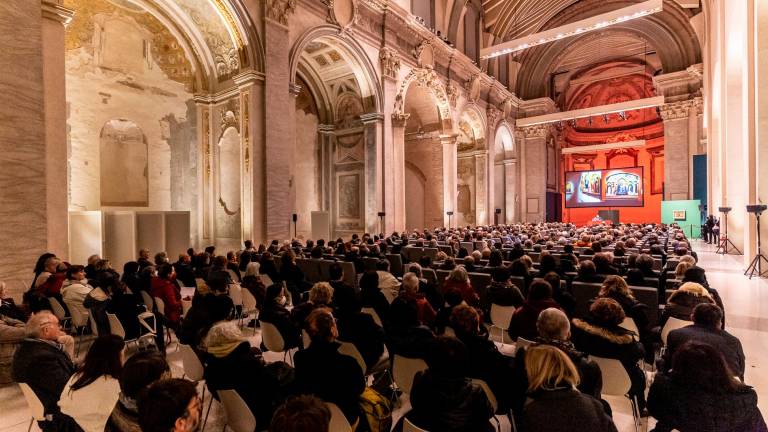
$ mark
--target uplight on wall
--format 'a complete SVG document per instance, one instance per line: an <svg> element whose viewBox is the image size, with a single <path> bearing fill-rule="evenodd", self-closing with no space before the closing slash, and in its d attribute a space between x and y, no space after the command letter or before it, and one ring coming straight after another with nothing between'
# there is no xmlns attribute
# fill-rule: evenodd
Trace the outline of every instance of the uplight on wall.
<svg viewBox="0 0 768 432"><path fill-rule="evenodd" d="M529 48L597 30L653 14L663 10L663 0L649 0L644 2L592 17L534 34L481 49L481 59L488 59L521 51Z"/></svg>

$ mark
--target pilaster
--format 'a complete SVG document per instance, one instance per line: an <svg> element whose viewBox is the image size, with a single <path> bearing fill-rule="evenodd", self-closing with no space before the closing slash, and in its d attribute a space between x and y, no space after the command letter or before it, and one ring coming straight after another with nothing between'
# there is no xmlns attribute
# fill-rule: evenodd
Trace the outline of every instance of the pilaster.
<svg viewBox="0 0 768 432"><path fill-rule="evenodd" d="M690 99L666 104L660 107L661 116L664 122L664 152L665 156L664 165L664 200L685 200L690 198L690 189L691 141L696 139L691 132L690 122L692 116L694 121L696 115L691 116L691 111L694 106L694 101Z"/></svg>
<svg viewBox="0 0 768 432"><path fill-rule="evenodd" d="M445 226L449 224L449 218L445 213L450 211L454 212L454 216L450 219L451 222L456 223L457 200L457 168L458 146L457 135L452 134L450 135L441 135L440 140L442 145L443 159L443 171L442 175L443 187L443 214Z"/></svg>
<svg viewBox="0 0 768 432"><path fill-rule="evenodd" d="M525 166L523 175L525 179L525 201L521 203L523 214L522 218L524 222L532 222L536 223L544 221L546 202L546 180L547 168L546 141L550 126L545 124L526 127L522 129L524 140L522 144L524 151L523 159Z"/></svg>

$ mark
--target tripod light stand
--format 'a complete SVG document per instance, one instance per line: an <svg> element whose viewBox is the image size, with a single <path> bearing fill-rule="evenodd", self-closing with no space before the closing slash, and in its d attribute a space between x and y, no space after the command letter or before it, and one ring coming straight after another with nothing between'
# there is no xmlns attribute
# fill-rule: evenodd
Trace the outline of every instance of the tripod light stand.
<svg viewBox="0 0 768 432"><path fill-rule="evenodd" d="M728 237L728 214L731 210L731 207L719 207L719 211L724 215L724 231L723 236L720 237L718 247L716 251L717 254L730 254L729 249L734 250L740 255L743 253L732 243Z"/></svg>
<svg viewBox="0 0 768 432"><path fill-rule="evenodd" d="M768 210L768 205L747 205L747 212L755 214L757 225L757 233L758 247L757 254L744 274L749 276L750 280L755 275L762 277L768 272L768 270L762 272L762 261L768 262L768 258L762 255L761 250L760 225L760 217L763 211Z"/></svg>

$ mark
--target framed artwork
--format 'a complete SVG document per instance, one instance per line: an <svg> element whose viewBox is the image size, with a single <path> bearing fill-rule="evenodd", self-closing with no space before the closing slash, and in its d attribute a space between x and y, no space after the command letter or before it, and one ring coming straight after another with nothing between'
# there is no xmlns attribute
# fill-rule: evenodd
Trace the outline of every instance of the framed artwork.
<svg viewBox="0 0 768 432"><path fill-rule="evenodd" d="M673 213L673 218L675 221L682 220L686 220L686 210L674 210Z"/></svg>

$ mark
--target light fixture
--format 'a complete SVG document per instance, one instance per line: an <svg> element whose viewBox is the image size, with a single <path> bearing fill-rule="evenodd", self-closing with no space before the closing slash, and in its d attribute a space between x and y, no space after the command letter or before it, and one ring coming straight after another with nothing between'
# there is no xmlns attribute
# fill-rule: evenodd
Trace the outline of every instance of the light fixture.
<svg viewBox="0 0 768 432"><path fill-rule="evenodd" d="M665 96L655 96L655 97L640 99L629 101L574 110L554 113L518 119L516 122L516 127L523 127L535 125L582 118L589 118L593 116L597 116L655 107L657 108L665 103Z"/></svg>
<svg viewBox="0 0 768 432"><path fill-rule="evenodd" d="M480 54L482 59L488 59L524 50L528 48L607 27L650 15L663 10L663 0L647 0L647 1L595 16L541 32L482 49Z"/></svg>

